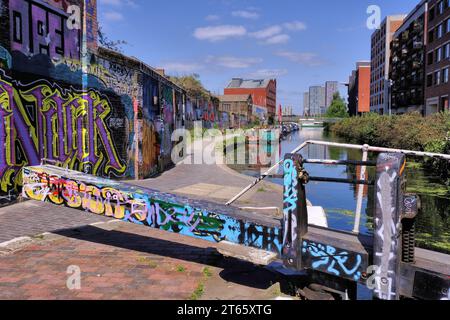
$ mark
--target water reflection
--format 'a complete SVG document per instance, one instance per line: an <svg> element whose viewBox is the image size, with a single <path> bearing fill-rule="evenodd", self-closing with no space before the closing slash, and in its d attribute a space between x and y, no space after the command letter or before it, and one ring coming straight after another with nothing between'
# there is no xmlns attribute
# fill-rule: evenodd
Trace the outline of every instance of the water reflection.
<svg viewBox="0 0 450 320"><path fill-rule="evenodd" d="M423 204L423 212L418 219L418 246L424 247L444 252L450 253L450 189L428 174L417 164L411 162L407 169L408 191L420 194ZM358 186L347 184L311 182L307 186L307 197L313 204L324 208L327 214L330 228L345 231L352 231L354 224ZM302 151L303 157L311 159L356 160L361 160L363 153L359 150L347 149L324 146L310 146ZM290 135L281 145L281 157L290 152L303 142L309 140L314 140L338 142L346 142L326 134L321 128L310 128ZM360 166L345 166L313 165L309 164L304 167L313 176L359 179L360 171ZM373 186L364 186L363 214L360 229L362 233L370 235L373 231L373 208L375 203ZM261 173L254 167L242 166L230 166L241 173L253 176L257 176ZM367 178L375 179L375 168L368 168ZM283 185L282 179L271 179L271 181ZM371 159L376 160L376 154L372 154Z"/></svg>

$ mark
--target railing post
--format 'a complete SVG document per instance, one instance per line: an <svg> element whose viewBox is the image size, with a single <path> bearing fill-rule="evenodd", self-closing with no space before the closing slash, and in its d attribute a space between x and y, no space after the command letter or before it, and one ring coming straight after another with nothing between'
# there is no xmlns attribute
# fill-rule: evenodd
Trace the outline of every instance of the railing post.
<svg viewBox="0 0 450 320"><path fill-rule="evenodd" d="M375 286L374 293L376 298L384 300L399 300L400 277L399 269L402 258L401 254L402 250L401 225L404 187L404 172L406 164L405 155L394 153L384 153L379 156L377 165L376 198L374 223L374 254L375 276L374 274Z"/></svg>
<svg viewBox="0 0 450 320"><path fill-rule="evenodd" d="M298 270L302 269L301 249L302 239L308 230L308 218L306 198L305 188L303 180L301 176L303 172L302 163L303 157L298 154L286 154L284 162L284 182L283 205L283 258L285 266Z"/></svg>
<svg viewBox="0 0 450 320"><path fill-rule="evenodd" d="M356 210L354 227L353 232L359 235L360 227L361 216L362 210L362 206L364 194L364 190L365 186L360 184L358 187L357 207ZM362 161L366 163L368 159L369 145L364 145L363 148L363 154ZM362 165L359 180L361 181L366 179L366 175L367 167Z"/></svg>

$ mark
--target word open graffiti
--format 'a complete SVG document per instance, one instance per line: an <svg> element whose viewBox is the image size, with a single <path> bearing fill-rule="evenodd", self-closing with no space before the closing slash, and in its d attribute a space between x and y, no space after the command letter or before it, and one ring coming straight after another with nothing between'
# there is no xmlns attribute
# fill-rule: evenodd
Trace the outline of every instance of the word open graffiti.
<svg viewBox="0 0 450 320"><path fill-rule="evenodd" d="M95 90L80 92L72 89L64 90L57 85L42 80L27 86L14 84L0 77L0 145L5 146L0 152L0 164L1 190L5 192L21 184L19 173L20 168L25 165L38 165L43 158L59 162L68 168L84 171L89 167L92 174L100 173L107 175L110 171L120 176L127 169L119 158L106 122L111 109L108 99Z"/></svg>

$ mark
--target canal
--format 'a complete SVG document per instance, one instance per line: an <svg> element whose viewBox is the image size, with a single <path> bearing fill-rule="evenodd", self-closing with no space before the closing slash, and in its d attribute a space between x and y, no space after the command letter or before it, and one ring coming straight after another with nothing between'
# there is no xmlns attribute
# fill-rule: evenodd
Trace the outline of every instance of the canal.
<svg viewBox="0 0 450 320"><path fill-rule="evenodd" d="M408 159L407 173L407 192L420 194L423 209L417 221L417 246L450 254L450 189L431 173L424 170L420 163L416 162L412 159ZM352 231L355 219L356 201L359 187L353 185L332 183L311 182L306 186L307 198L316 206L322 206L325 210L330 228L345 231ZM346 142L325 132L320 128L308 128L291 134L288 138L281 143L281 149L282 157L307 140L319 140L335 142ZM301 152L303 156L312 159L355 160L362 160L362 151L332 147L316 146L310 146ZM351 166L305 165L306 170L313 176L359 179L360 167ZM364 190L363 213L360 229L362 233L370 235L373 231L373 217L374 191L373 186L366 186ZM259 168L243 165L230 165L230 167L239 172L256 178L261 172ZM375 168L368 168L368 175L371 179L375 179ZM268 179L277 184L283 184L282 179ZM371 154L372 159L376 160L376 154Z"/></svg>

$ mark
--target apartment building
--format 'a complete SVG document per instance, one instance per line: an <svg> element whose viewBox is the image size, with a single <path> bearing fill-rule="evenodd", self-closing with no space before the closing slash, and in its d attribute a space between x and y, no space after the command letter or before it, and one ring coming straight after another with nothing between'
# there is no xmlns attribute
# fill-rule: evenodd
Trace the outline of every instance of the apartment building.
<svg viewBox="0 0 450 320"><path fill-rule="evenodd" d="M389 68L391 51L390 50L390 44L394 34L402 24L407 15L396 15L394 16L389 16L384 19L379 28L372 34L371 41L371 67L370 102L370 108L371 112L375 112L381 114L388 113L390 108L389 97Z"/></svg>
<svg viewBox="0 0 450 320"><path fill-rule="evenodd" d="M305 92L303 95L303 99L304 113L305 116L309 116L310 115L309 98L309 92Z"/></svg>
<svg viewBox="0 0 450 320"><path fill-rule="evenodd" d="M339 82L335 81L327 81L325 84L325 106L327 110L330 107L333 100L334 94L338 92L339 90Z"/></svg>
<svg viewBox="0 0 450 320"><path fill-rule="evenodd" d="M428 39L426 62L425 111L426 115L446 110L449 110L449 105L450 83L449 79L450 57L450 0L429 0L427 33Z"/></svg>
<svg viewBox="0 0 450 320"><path fill-rule="evenodd" d="M321 86L311 86L309 89L309 108L310 116L319 116L324 114L325 112L325 88Z"/></svg>
<svg viewBox="0 0 450 320"><path fill-rule="evenodd" d="M428 7L428 1L422 0L404 20L402 24L394 34L391 44L391 55L390 60L389 73L391 81L391 109L393 114L400 114L417 111L425 115L425 104L424 100L425 82L425 60L427 40L427 33Z"/></svg>

